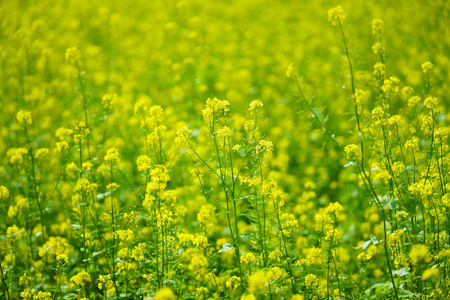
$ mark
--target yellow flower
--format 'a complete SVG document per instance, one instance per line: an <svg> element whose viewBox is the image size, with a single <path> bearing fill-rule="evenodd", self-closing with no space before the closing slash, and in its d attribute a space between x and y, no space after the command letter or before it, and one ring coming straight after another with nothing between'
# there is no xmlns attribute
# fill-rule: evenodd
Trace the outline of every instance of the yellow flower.
<svg viewBox="0 0 450 300"><path fill-rule="evenodd" d="M273 143L269 141L263 140L262 139L256 147L256 153L258 154L269 153L273 151Z"/></svg>
<svg viewBox="0 0 450 300"><path fill-rule="evenodd" d="M192 234L188 234L180 233L177 235L179 242L180 243L182 244L188 242L193 241L194 237L194 235Z"/></svg>
<svg viewBox="0 0 450 300"><path fill-rule="evenodd" d="M23 236L24 229L20 229L15 225L13 225L7 228L6 237L9 239L11 243L22 238Z"/></svg>
<svg viewBox="0 0 450 300"><path fill-rule="evenodd" d="M89 273L85 272L86 271L82 271L78 273L70 278L70 282L71 282L75 285L79 285L83 287L84 287L85 283L90 282L91 280Z"/></svg>
<svg viewBox="0 0 450 300"><path fill-rule="evenodd" d="M402 237L404 232L400 229L401 230L396 230L388 236L388 245L393 248L399 248L402 244Z"/></svg>
<svg viewBox="0 0 450 300"><path fill-rule="evenodd" d="M307 274L305 278L305 284L306 288L310 288L315 289L318 287L319 282L317 277L313 274Z"/></svg>
<svg viewBox="0 0 450 300"><path fill-rule="evenodd" d="M188 267L189 270L195 272L193 271L198 271L203 268L209 265L206 257L203 255L198 253L194 255L193 255L190 261L190 263Z"/></svg>
<svg viewBox="0 0 450 300"><path fill-rule="evenodd" d="M263 107L263 103L262 102L258 100L255 100L251 102L249 106L249 110L252 112L258 109L258 108L262 108Z"/></svg>
<svg viewBox="0 0 450 300"><path fill-rule="evenodd" d="M405 144L405 148L406 150L419 151L419 139L416 137L412 137L412 139L406 141Z"/></svg>
<svg viewBox="0 0 450 300"><path fill-rule="evenodd" d="M75 191L79 191L86 192L91 190L91 184L87 178L79 178L75 187Z"/></svg>
<svg viewBox="0 0 450 300"><path fill-rule="evenodd" d="M430 255L428 247L422 244L417 244L412 247L410 251L409 256L413 265L417 265L418 263L422 261L429 262L431 261L431 255Z"/></svg>
<svg viewBox="0 0 450 300"><path fill-rule="evenodd" d="M149 115L151 118L151 119L155 126L160 122L162 121L164 114L164 112L161 106L157 105L153 105L155 106L151 106L149 110Z"/></svg>
<svg viewBox="0 0 450 300"><path fill-rule="evenodd" d="M321 265L324 261L324 257L322 249L314 247L313 247L308 250L308 254L307 254L305 263L309 266L314 265Z"/></svg>
<svg viewBox="0 0 450 300"><path fill-rule="evenodd" d="M87 171L85 172L89 173L91 172L93 168L93 164L90 162L83 162L82 165L82 170Z"/></svg>
<svg viewBox="0 0 450 300"><path fill-rule="evenodd" d="M424 101L424 106L431 110L432 109L433 109L438 105L438 101L436 97L427 97Z"/></svg>
<svg viewBox="0 0 450 300"><path fill-rule="evenodd" d="M133 241L134 237L134 233L133 231L129 229L124 229L126 230L119 230L115 232L115 237L120 239L122 241L128 242Z"/></svg>
<svg viewBox="0 0 450 300"><path fill-rule="evenodd" d="M146 244L144 243L140 243L132 250L132 254L131 255L134 259L140 261L138 260L144 259L145 250L146 248Z"/></svg>
<svg viewBox="0 0 450 300"><path fill-rule="evenodd" d="M431 62L427 61L425 62L421 65L421 67L423 72L425 73L429 73L432 69L434 66Z"/></svg>
<svg viewBox="0 0 450 300"><path fill-rule="evenodd" d="M19 285L24 286L28 286L29 283L31 279L31 277L25 273L24 275L19 278Z"/></svg>
<svg viewBox="0 0 450 300"><path fill-rule="evenodd" d="M79 121L74 128L69 131L72 135L73 133L74 141L78 143L82 140L82 139L88 137L86 136L90 134L90 131L88 127L87 129L86 123L82 121Z"/></svg>
<svg viewBox="0 0 450 300"><path fill-rule="evenodd" d="M100 275L99 277L99 281L98 288L101 290L106 290L106 294L109 295L114 295L116 291L116 289L112 280L111 279L111 275Z"/></svg>
<svg viewBox="0 0 450 300"><path fill-rule="evenodd" d="M70 47L72 48L68 48L65 53L65 57L66 61L70 62L71 63L78 63L80 60L80 52L78 47Z"/></svg>
<svg viewBox="0 0 450 300"><path fill-rule="evenodd" d="M381 34L381 30L383 29L384 24L382 20L380 19L374 19L372 22L372 32L374 35L379 34Z"/></svg>
<svg viewBox="0 0 450 300"><path fill-rule="evenodd" d="M69 245L66 239L58 236L56 237L50 237L47 241L39 250L39 256L43 258L46 254L50 254L57 255L64 254Z"/></svg>
<svg viewBox="0 0 450 300"><path fill-rule="evenodd" d="M259 270L248 277L248 288L250 292L255 293L266 293L268 289L268 278L265 272L261 270Z"/></svg>
<svg viewBox="0 0 450 300"><path fill-rule="evenodd" d="M275 281L286 275L286 271L285 270L280 268L276 266L271 268L270 269L266 274L268 279L272 281Z"/></svg>
<svg viewBox="0 0 450 300"><path fill-rule="evenodd" d="M268 256L268 258L272 260L276 260L279 261L281 256L282 256L282 254L280 250L275 250L271 252Z"/></svg>
<svg viewBox="0 0 450 300"><path fill-rule="evenodd" d="M229 138L232 134L232 129L227 126L223 126L223 128L219 129L217 135L220 140L225 140Z"/></svg>
<svg viewBox="0 0 450 300"><path fill-rule="evenodd" d="M197 216L197 219L201 228L204 228L207 224L213 220L213 211L212 211L210 206L208 205L203 205L200 209L200 210Z"/></svg>
<svg viewBox="0 0 450 300"><path fill-rule="evenodd" d="M4 186L0 186L0 200L3 199L5 199L9 197L9 190Z"/></svg>
<svg viewBox="0 0 450 300"><path fill-rule="evenodd" d="M58 256L57 254L56 260L58 263L62 265L68 263L68 256L64 254L59 254Z"/></svg>
<svg viewBox="0 0 450 300"><path fill-rule="evenodd" d="M195 246L202 248L206 248L208 246L208 242L206 237L202 235L197 235L192 241Z"/></svg>
<svg viewBox="0 0 450 300"><path fill-rule="evenodd" d="M31 112L29 111L24 110L20 110L17 114L16 116L19 123L23 125L28 125L32 124L32 119Z"/></svg>
<svg viewBox="0 0 450 300"><path fill-rule="evenodd" d="M226 287L232 290L234 290L241 285L241 281L240 277L236 276L231 276L227 281L225 285L226 285Z"/></svg>
<svg viewBox="0 0 450 300"><path fill-rule="evenodd" d="M383 63L379 62L375 64L374 67L373 75L382 79L385 77L386 73L385 69L386 69L385 65Z"/></svg>
<svg viewBox="0 0 450 300"><path fill-rule="evenodd" d="M358 90L357 92L356 90L355 96L356 102L357 104L361 104L362 103L364 98L365 98L366 93L362 90Z"/></svg>
<svg viewBox="0 0 450 300"><path fill-rule="evenodd" d="M384 51L384 47L380 42L376 42L372 47L372 50L374 54L377 54L383 51Z"/></svg>
<svg viewBox="0 0 450 300"><path fill-rule="evenodd" d="M102 97L101 104L105 107L103 108L109 109L111 108L113 104L117 101L117 94L115 93L111 93L113 94L106 94Z"/></svg>
<svg viewBox="0 0 450 300"><path fill-rule="evenodd" d="M395 162L392 166L392 170L394 174L398 176L404 169L405 171L405 165L403 163L399 162Z"/></svg>
<svg viewBox="0 0 450 300"><path fill-rule="evenodd" d="M69 147L68 143L65 141L61 141L63 142L56 142L55 147L56 145L56 152L61 153L64 149L68 149Z"/></svg>
<svg viewBox="0 0 450 300"><path fill-rule="evenodd" d="M409 97L409 95L413 94L414 90L412 87L408 86L404 86L402 89L402 94L405 98Z"/></svg>
<svg viewBox="0 0 450 300"><path fill-rule="evenodd" d="M295 67L294 63L291 63L288 67L286 71L286 77L289 78L292 76L293 72L295 72Z"/></svg>
<svg viewBox="0 0 450 300"><path fill-rule="evenodd" d="M33 295L33 300L51 300L52 298L51 293L49 292L45 292L39 291L37 294Z"/></svg>
<svg viewBox="0 0 450 300"><path fill-rule="evenodd" d="M167 287L165 287L158 290L153 298L155 300L176 300L177 298L173 291L169 288Z"/></svg>
<svg viewBox="0 0 450 300"><path fill-rule="evenodd" d="M421 279L424 281L429 279L433 277L436 278L440 277L439 276L439 268L437 267L433 267L429 268L422 273Z"/></svg>
<svg viewBox="0 0 450 300"><path fill-rule="evenodd" d="M383 118L383 117L385 113L385 112L382 107L377 107L373 109L371 113L372 114L372 118L376 120Z"/></svg>
<svg viewBox="0 0 450 300"><path fill-rule="evenodd" d="M342 21L346 19L346 15L341 5L339 5L335 7L328 10L328 19L330 23L334 26L338 25Z"/></svg>
<svg viewBox="0 0 450 300"><path fill-rule="evenodd" d="M241 262L247 264L248 264L255 261L255 255L251 252L246 252L245 254L244 252L240 258Z"/></svg>
<svg viewBox="0 0 450 300"><path fill-rule="evenodd" d="M344 150L347 156L347 158L351 159L358 158L361 154L361 152L358 146L354 144L350 144L345 147Z"/></svg>
<svg viewBox="0 0 450 300"><path fill-rule="evenodd" d="M108 149L107 153L104 157L105 161L111 163L115 162L116 163L120 161L119 156L119 150L116 148L112 148Z"/></svg>
<svg viewBox="0 0 450 300"><path fill-rule="evenodd" d="M187 126L185 126L181 127L177 132L177 135L180 137L186 138L192 133L192 129L191 131Z"/></svg>
<svg viewBox="0 0 450 300"><path fill-rule="evenodd" d="M9 157L9 161L13 164L22 164L23 162L23 156L28 153L28 149L24 148L9 148L7 152L7 156Z"/></svg>
<svg viewBox="0 0 450 300"><path fill-rule="evenodd" d="M252 293L250 294L245 294L241 296L240 300L255 300L257 299L255 295Z"/></svg>
<svg viewBox="0 0 450 300"><path fill-rule="evenodd" d="M142 155L137 158L137 166L139 171L142 171L150 169L151 165L151 159L146 155Z"/></svg>
<svg viewBox="0 0 450 300"><path fill-rule="evenodd" d="M112 183L110 183L106 185L106 189L109 190L114 189L114 190L119 188L120 186L120 185L114 182Z"/></svg>
<svg viewBox="0 0 450 300"><path fill-rule="evenodd" d="M65 169L66 169L66 172L69 173L75 172L79 171L78 166L73 162L69 164L68 164Z"/></svg>
<svg viewBox="0 0 450 300"><path fill-rule="evenodd" d="M203 116L205 121L209 122L212 121L213 116L218 113L224 113L228 111L229 102L225 100L219 100L218 98L214 98L212 99L208 98L206 102L206 107L203 111Z"/></svg>

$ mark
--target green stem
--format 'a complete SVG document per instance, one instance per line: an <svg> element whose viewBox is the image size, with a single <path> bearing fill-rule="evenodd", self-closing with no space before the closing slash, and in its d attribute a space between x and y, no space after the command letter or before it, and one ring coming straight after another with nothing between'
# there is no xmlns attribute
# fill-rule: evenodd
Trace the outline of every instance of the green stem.
<svg viewBox="0 0 450 300"><path fill-rule="evenodd" d="M86 128L89 128L88 121L88 120L87 99L83 82L81 76L81 69L79 65L78 61L75 61L75 64L77 68L78 74L78 79L81 89L83 100L83 106L85 122ZM91 160L90 147L90 138L88 134L87 136L87 142L88 154L89 160Z"/></svg>
<svg viewBox="0 0 450 300"><path fill-rule="evenodd" d="M42 235L43 243L45 243L45 229L43 219L43 213L39 198L39 194L37 188L37 184L35 170L35 162L34 158L33 149L30 138L29 137L27 126L25 124L25 133L28 143L30 151L30 155L32 166L32 170L31 175L32 173L33 186L35 194L35 198L38 206L40 216L40 220L42 229Z"/></svg>
<svg viewBox="0 0 450 300"><path fill-rule="evenodd" d="M10 297L8 285L7 284L4 277L3 267L2 266L0 261L0 264L1 280L4 286L6 291L7 297L6 299L11 299Z"/></svg>
<svg viewBox="0 0 450 300"><path fill-rule="evenodd" d="M119 294L117 289L116 278L116 273L115 252L116 239L115 234L115 221L114 214L115 216L114 208L113 187L113 164L114 163L110 162L110 185L111 183L110 189L111 209L111 218L112 224L113 238L112 253L112 257L113 277L113 281L115 289L116 297L119 298Z"/></svg>

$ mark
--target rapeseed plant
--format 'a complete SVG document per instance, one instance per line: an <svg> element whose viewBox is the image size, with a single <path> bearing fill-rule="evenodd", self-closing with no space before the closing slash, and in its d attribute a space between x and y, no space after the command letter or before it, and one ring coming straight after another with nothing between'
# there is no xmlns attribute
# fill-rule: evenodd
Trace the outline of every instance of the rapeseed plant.
<svg viewBox="0 0 450 300"><path fill-rule="evenodd" d="M335 3L320 0L303 4L287 1L239 1L234 3L178 0L169 4L163 1L123 3L111 1L95 3L84 1L5 1L1 2L0 87L0 299L295 299L449 299L450 217L448 118L449 37L446 33L449 8L445 1L397 1L394 7L372 0Z"/></svg>

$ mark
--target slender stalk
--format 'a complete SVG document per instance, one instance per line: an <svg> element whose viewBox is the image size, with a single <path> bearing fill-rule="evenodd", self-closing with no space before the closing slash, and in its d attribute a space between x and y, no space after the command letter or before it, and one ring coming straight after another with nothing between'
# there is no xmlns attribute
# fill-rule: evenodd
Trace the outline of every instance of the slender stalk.
<svg viewBox="0 0 450 300"><path fill-rule="evenodd" d="M25 125L24 129L27 140L29 147L29 154L31 159L32 169L32 173L31 171L32 176L34 192L35 193L35 197L38 207L40 216L40 220L42 229L42 235L43 243L45 243L45 228L43 218L43 211L41 205L37 188L37 184L35 170L35 162L32 144L29 136L28 131L27 125Z"/></svg>
<svg viewBox="0 0 450 300"><path fill-rule="evenodd" d="M128 265L129 255L128 240L126 244L127 249L127 253L126 266L126 273L125 284L126 294L126 298L129 299L128 294Z"/></svg>
<svg viewBox="0 0 450 300"><path fill-rule="evenodd" d="M333 244L334 234L331 235L330 245L328 253L327 264L327 298L330 299L330 258L332 255L332 248ZM336 230L334 229L335 227L333 223L333 225L333 230Z"/></svg>
<svg viewBox="0 0 450 300"><path fill-rule="evenodd" d="M319 118L312 108L309 103L306 99L303 93L301 88L296 74L294 72L293 76L295 80L297 88L301 96L301 98L306 105L308 109L311 113L322 129L331 140L339 147L340 147L340 145L336 140L332 134L328 131Z"/></svg>
<svg viewBox="0 0 450 300"><path fill-rule="evenodd" d="M164 241L164 230L162 222L162 220L161 201L161 190L159 187L157 202L158 208L159 218L156 219L156 225L157 227L161 227L161 242L163 246L162 249L161 253L162 257L162 263L161 272L162 286L164 286L164 280L165 274L164 276L165 268L165 260ZM159 229L158 231L158 236L159 234ZM159 247L159 244L156 246Z"/></svg>
<svg viewBox="0 0 450 300"><path fill-rule="evenodd" d="M351 83L354 105L355 114L357 122L358 130L358 134L360 139L361 153L361 162L360 164L361 172L367 181L367 184L369 184L370 190L373 194L373 198L375 202L379 204L378 197L369 178L366 173L364 168L365 162L365 157L363 137L362 133L361 128L359 113L356 100L356 91L354 77L353 68L349 53L346 39L345 34L343 30L340 18L338 18L338 23L339 27L342 37L345 49L345 52L350 71ZM391 280L395 294L395 298L398 300L398 295L391 267L390 262L387 246L387 239L386 216L384 210L384 208L379 205L380 211L381 209L383 219L384 239L384 245L386 257L387 262Z"/></svg>
<svg viewBox="0 0 450 300"><path fill-rule="evenodd" d="M159 268L159 233L156 209L156 207L155 207L152 209L154 213L154 224L155 238L155 242L156 262L156 268L157 280L157 284L158 290L161 286L160 280L161 280Z"/></svg>
<svg viewBox="0 0 450 300"><path fill-rule="evenodd" d="M334 265L335 273L338 285L339 292L340 296L342 294L341 289L341 288L338 272L336 261L334 256L333 254L331 255ZM336 249L335 252L336 254Z"/></svg>
<svg viewBox="0 0 450 300"><path fill-rule="evenodd" d="M110 184L111 214L112 227L113 235L112 256L113 277L113 281L115 288L116 297L119 298L119 294L117 289L116 278L116 272L115 251L116 240L115 231L115 219L114 214L115 216L114 206L113 177L113 162L110 162Z"/></svg>
<svg viewBox="0 0 450 300"><path fill-rule="evenodd" d="M81 77L81 69L79 64L77 60L75 60L75 64L77 68L78 74L78 79L80 86L82 94L83 100L83 104L84 116L86 128L89 128L88 122L88 118L87 99L85 89L82 78ZM88 134L87 136L87 144L88 154L89 160L91 160L90 147L90 138Z"/></svg>
<svg viewBox="0 0 450 300"><path fill-rule="evenodd" d="M356 91L354 79L353 68L352 63L350 57L345 35L342 26L340 18L338 18L338 22L340 30L342 36L345 49L345 52L347 60L349 66L350 74L351 81L352 93L354 104L355 115L357 120L358 132L359 138L360 136L360 141L362 156L362 165L364 168L364 146L359 115L359 113L356 100Z"/></svg>
<svg viewBox="0 0 450 300"><path fill-rule="evenodd" d="M82 204L81 202L82 210L82 217L83 237L83 262L86 273L87 271L87 259L86 254L87 256L86 247L86 228L85 213L86 195L84 190L81 191L82 199ZM83 179L83 173L82 166L83 162L82 151L82 142L80 137L79 142L79 179Z"/></svg>
<svg viewBox="0 0 450 300"><path fill-rule="evenodd" d="M7 299L11 299L10 297L9 290L8 286L4 277L3 267L2 266L0 262L0 264L1 280L5 289L7 296L6 300Z"/></svg>
<svg viewBox="0 0 450 300"><path fill-rule="evenodd" d="M278 201L276 201L272 198L273 203L274 207L276 210L276 217L278 224L279 231L281 236L282 249L284 249L285 254L287 262L289 274L290 274L290 278L292 289L292 293L294 294L296 293L295 282L291 267L289 252L288 252L285 238L284 231L280 218Z"/></svg>
<svg viewBox="0 0 450 300"><path fill-rule="evenodd" d="M263 194L261 192L262 198L262 215L263 223L261 227L261 222L259 219L259 227L261 238L261 244L264 266L267 267L266 248L266 243L265 239L266 233L265 234L266 228L266 219L265 198ZM262 167L260 167L260 175L261 185L263 181L263 176ZM259 207L258 209L258 219L259 217Z"/></svg>

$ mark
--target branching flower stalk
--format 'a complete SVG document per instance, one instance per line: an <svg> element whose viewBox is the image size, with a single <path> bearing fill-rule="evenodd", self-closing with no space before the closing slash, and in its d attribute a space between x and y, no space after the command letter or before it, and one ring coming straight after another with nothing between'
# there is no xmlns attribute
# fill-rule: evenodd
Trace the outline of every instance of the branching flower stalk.
<svg viewBox="0 0 450 300"><path fill-rule="evenodd" d="M230 233L241 280L243 279L243 274L240 257L239 236L237 222L237 209L235 196L233 188L230 188L227 184L226 166L221 163L223 159L226 165L226 154L222 152L219 143L216 130L216 117L226 117L225 111L228 111L228 101L215 99L208 99L206 108L203 112L204 117L208 124L209 132L213 142L217 160L216 162L219 168L217 172L200 156L192 146L190 140L190 130L187 128L183 128L179 130L178 135L184 139L194 154L218 179L223 191L226 203L226 212L228 226ZM231 129L225 125L221 132L222 137L223 149L225 149L225 143L229 143L230 140L228 139L231 135ZM231 214L230 216L231 207L230 202L233 202L234 226L234 230L231 221ZM231 182L234 183L236 179L232 177ZM224 157L222 159L221 151Z"/></svg>
<svg viewBox="0 0 450 300"><path fill-rule="evenodd" d="M278 189L276 182L272 180L268 179L263 184L263 193L272 200L272 204L275 211L277 225L278 227L278 234L281 239L281 246L287 261L287 268L289 273L291 284L292 293L295 294L296 292L296 286L295 279L293 275L291 264L291 258L289 253L285 234L285 230L286 230L283 226L280 218L280 214L281 206L283 206L282 191Z"/></svg>
<svg viewBox="0 0 450 300"><path fill-rule="evenodd" d="M300 94L302 100L305 104L312 115L321 128L322 130L327 136L329 138L341 149L340 145L337 141L334 136L334 134L331 134L324 125L305 97L300 85L297 74L294 69L294 65L292 64L291 64L288 69L287 74L289 78L292 75L296 84L297 89Z"/></svg>
<svg viewBox="0 0 450 300"><path fill-rule="evenodd" d="M358 111L356 92L355 83L353 67L348 48L346 37L342 25L342 21L347 17L340 6L329 11L329 18L333 25L338 25L344 46L344 50L348 64L350 73L351 85L355 115L358 129L358 134L360 141L360 151L361 151L359 167L363 178L364 184L371 194L374 201L379 207L382 213L384 237L384 244L385 254L390 276L396 299L398 299L398 294L391 266L387 244L387 236L386 215L377 195L370 179L365 170L365 156L364 141L361 126L359 110Z"/></svg>
<svg viewBox="0 0 450 300"><path fill-rule="evenodd" d="M111 256L112 262L111 260L113 274L112 279L115 289L116 297L119 298L119 292L117 288L116 269L116 260L115 256L116 248L116 229L115 218L114 195L114 191L116 184L114 183L113 174L114 164L116 164L120 161L119 158L119 152L117 148L112 148L107 151L107 153L104 158L109 165L110 169L110 188L109 186L110 192L111 212L112 234L112 245L111 252L112 252Z"/></svg>
<svg viewBox="0 0 450 300"><path fill-rule="evenodd" d="M45 235L45 230L43 210L41 204L38 190L38 186L36 178L36 167L34 150L31 141L28 131L28 125L32 124L31 112L22 110L17 114L17 118L19 122L23 125L24 133L26 137L28 146L29 148L28 153L30 157L31 161L31 173L34 196L38 207L40 220L42 231L42 238L44 244L46 240Z"/></svg>

